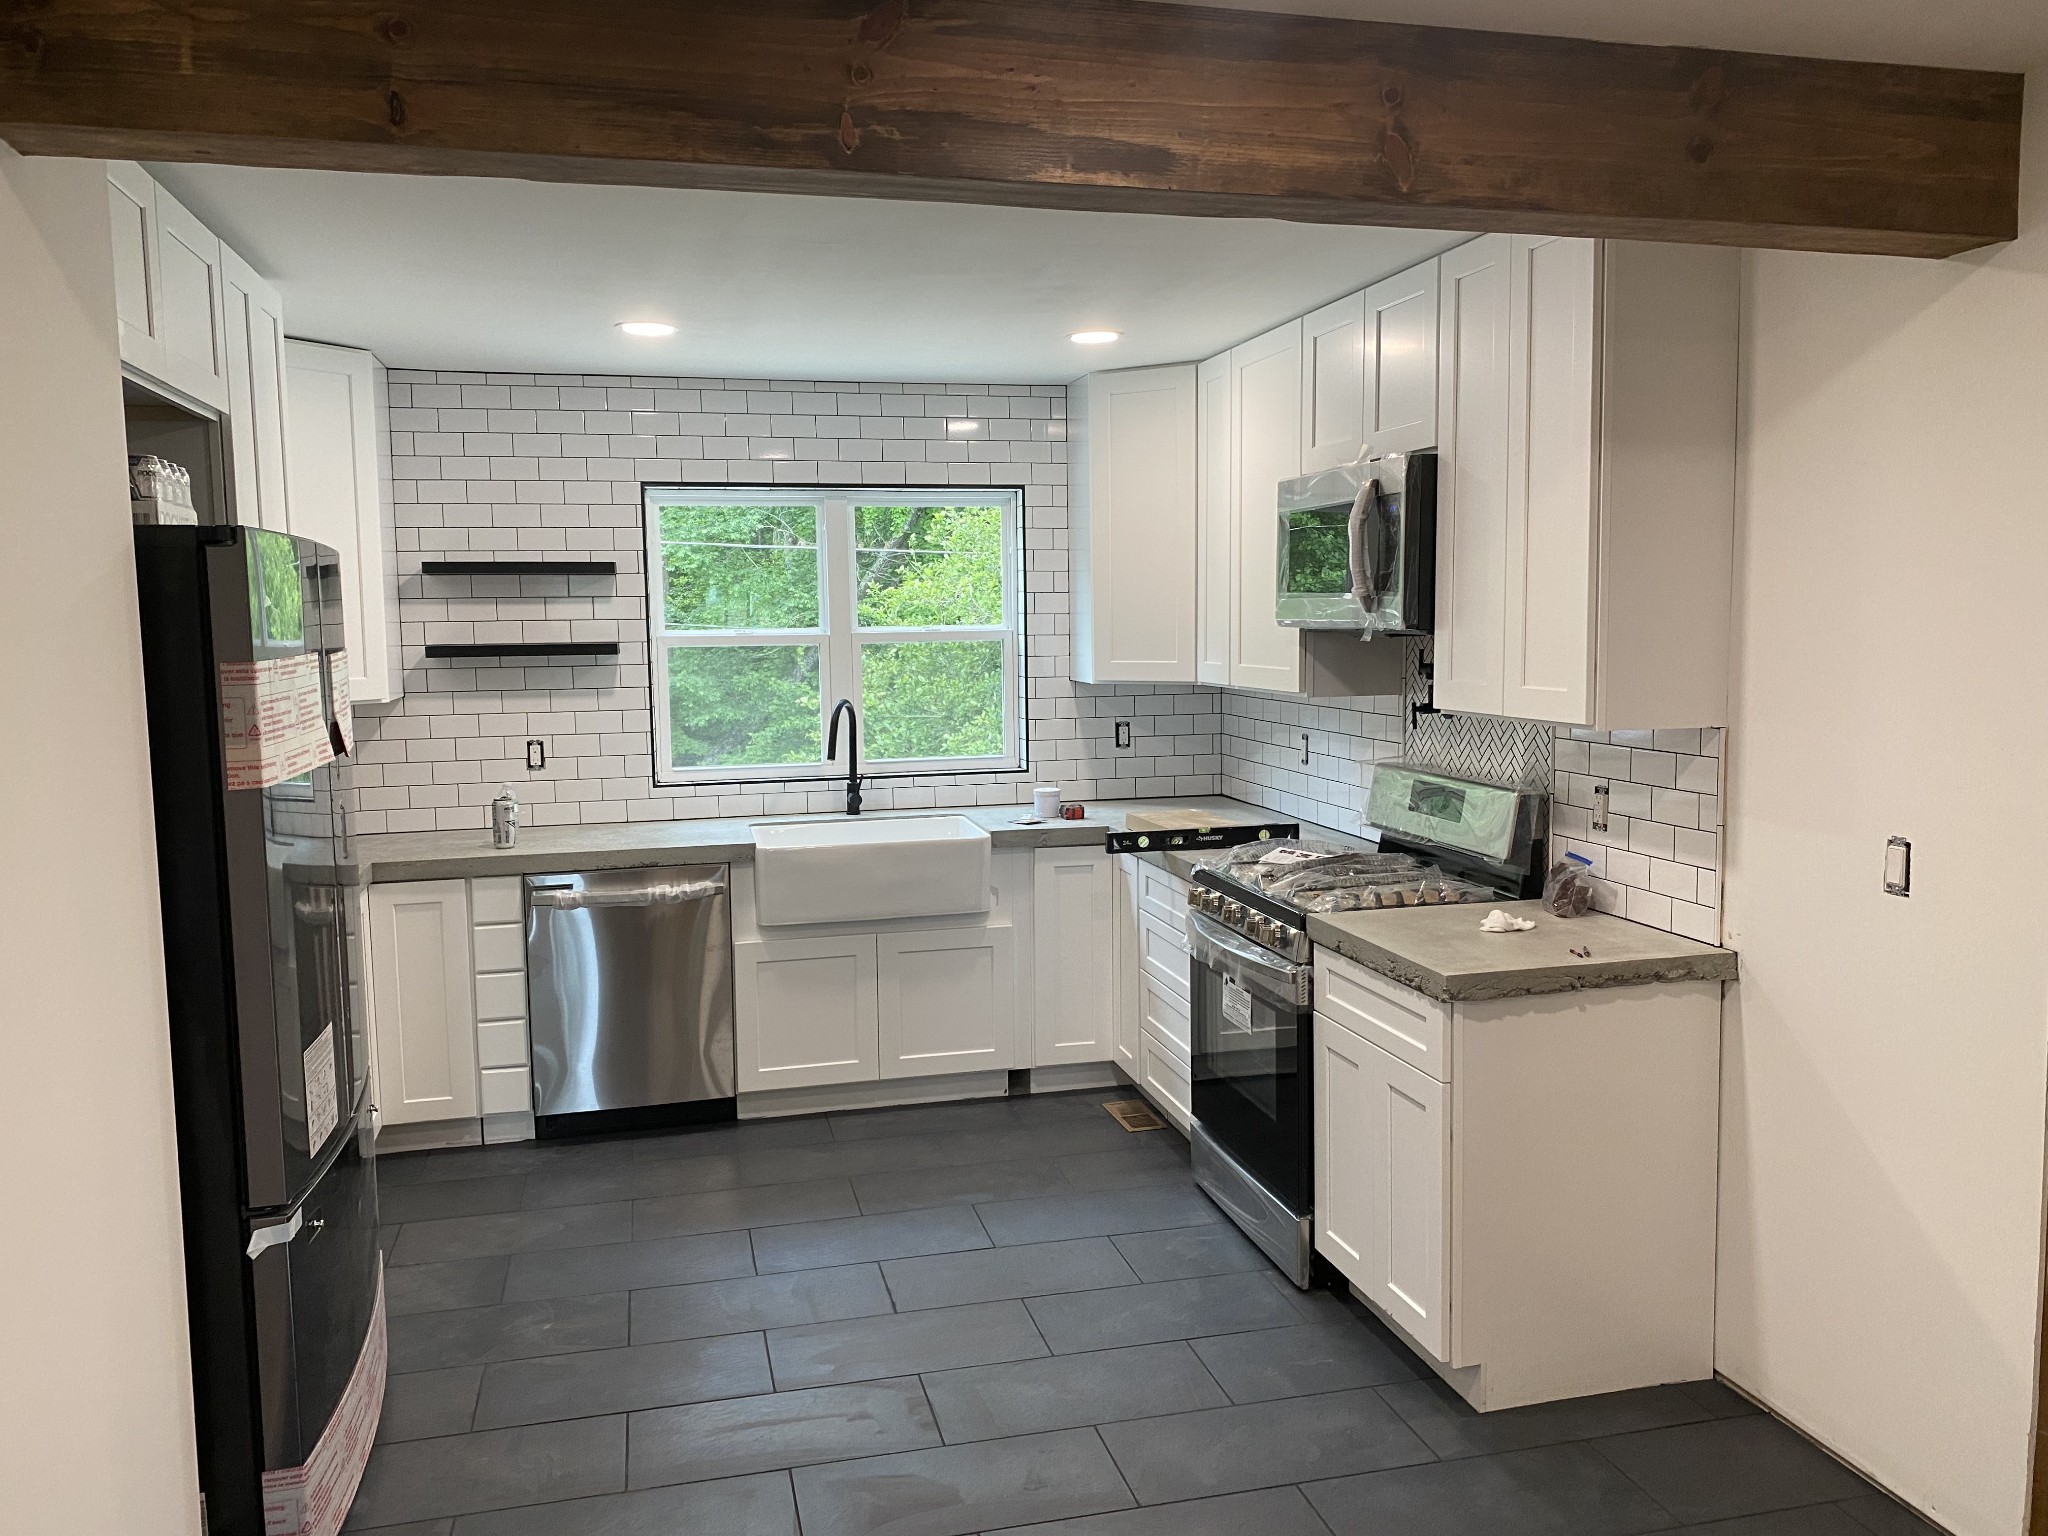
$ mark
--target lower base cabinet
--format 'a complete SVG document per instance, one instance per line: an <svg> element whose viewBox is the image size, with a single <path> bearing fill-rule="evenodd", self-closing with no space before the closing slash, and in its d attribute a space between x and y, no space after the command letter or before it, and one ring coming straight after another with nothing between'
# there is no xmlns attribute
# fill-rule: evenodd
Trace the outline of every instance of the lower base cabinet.
<svg viewBox="0 0 2048 1536"><path fill-rule="evenodd" d="M372 885L369 895L370 991L375 1091L379 1123L388 1126L477 1117L481 1113L468 882L459 879Z"/></svg>
<svg viewBox="0 0 2048 1536"><path fill-rule="evenodd" d="M734 945L739 1090L748 1093L919 1076L1009 1069L1014 1063L1016 966L1011 928L999 926L886 930L878 933L747 941Z"/></svg>
<svg viewBox="0 0 2048 1536"><path fill-rule="evenodd" d="M1136 1083L1157 1111L1185 1135L1192 1124L1190 1053L1190 981L1186 934L1186 885L1170 872L1127 853L1113 860L1114 1017L1111 1028L1115 1064Z"/></svg>

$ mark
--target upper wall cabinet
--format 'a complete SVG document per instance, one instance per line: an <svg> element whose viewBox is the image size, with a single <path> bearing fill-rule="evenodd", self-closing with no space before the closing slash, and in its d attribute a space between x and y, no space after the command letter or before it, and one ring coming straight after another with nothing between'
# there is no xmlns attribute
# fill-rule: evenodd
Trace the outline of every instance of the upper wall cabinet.
<svg viewBox="0 0 2048 1536"><path fill-rule="evenodd" d="M1351 463L1361 450L1366 416L1365 294L1356 292L1304 317L1301 323L1301 472L1314 473Z"/></svg>
<svg viewBox="0 0 2048 1536"><path fill-rule="evenodd" d="M1352 463L1364 453L1405 452L1437 445L1438 294L1439 264L1434 258L1306 316L1302 322L1301 474L1314 473Z"/></svg>
<svg viewBox="0 0 2048 1536"><path fill-rule="evenodd" d="M1297 319L1233 348L1229 355L1234 545L1231 561L1234 578L1229 680L1231 686L1293 693L1300 690L1301 631L1279 625L1275 618L1278 535L1278 485L1301 474L1303 322Z"/></svg>
<svg viewBox="0 0 2048 1536"><path fill-rule="evenodd" d="M1071 387L1069 395L1074 603L1072 677L1088 684L1127 681L1190 682L1196 680L1197 369L1192 363L1091 374Z"/></svg>
<svg viewBox="0 0 2048 1536"><path fill-rule="evenodd" d="M288 397L288 461L292 532L328 545L340 554L345 625L350 657L352 698L375 702L395 701L402 692L396 596L396 536L391 494L386 370L370 352L295 340L284 343Z"/></svg>
<svg viewBox="0 0 2048 1536"><path fill-rule="evenodd" d="M137 165L128 162L107 163L121 354L124 363L164 386L218 412L229 409L228 358L220 240Z"/></svg>
<svg viewBox="0 0 2048 1536"><path fill-rule="evenodd" d="M1197 681L1223 687L1230 683L1230 639L1232 626L1233 474L1234 438L1231 429L1231 376L1229 353L1200 363L1197 372L1197 613Z"/></svg>
<svg viewBox="0 0 2048 1536"><path fill-rule="evenodd" d="M221 265L225 320L224 340L228 375L227 433L232 460L235 521L279 532L294 532L289 514L287 475L287 409L282 306L276 291L233 251L222 246Z"/></svg>
<svg viewBox="0 0 2048 1536"><path fill-rule="evenodd" d="M1722 724L1726 714L1732 560L1739 254L1727 249L1496 234L1441 258L1439 420L1444 470L1440 483L1436 703L1449 710L1516 716L1605 729Z"/></svg>

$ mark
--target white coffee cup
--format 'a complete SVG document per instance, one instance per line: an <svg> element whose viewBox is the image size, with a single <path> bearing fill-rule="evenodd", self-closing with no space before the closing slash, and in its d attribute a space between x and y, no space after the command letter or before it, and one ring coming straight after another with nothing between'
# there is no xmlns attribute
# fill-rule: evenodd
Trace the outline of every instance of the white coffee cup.
<svg viewBox="0 0 2048 1536"><path fill-rule="evenodd" d="M1053 819L1058 817L1061 803L1061 791L1058 785L1041 785L1033 788L1032 801L1033 814L1043 819Z"/></svg>

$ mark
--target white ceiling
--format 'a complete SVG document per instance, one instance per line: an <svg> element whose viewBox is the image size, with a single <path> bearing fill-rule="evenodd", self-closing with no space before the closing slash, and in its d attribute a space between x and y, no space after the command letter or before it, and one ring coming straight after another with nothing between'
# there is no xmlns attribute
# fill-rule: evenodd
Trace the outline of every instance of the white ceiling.
<svg viewBox="0 0 2048 1536"><path fill-rule="evenodd" d="M192 165L152 166L153 172L280 289L292 334L371 349L393 367L912 381L1065 382L1092 368L1201 358L1469 237L1438 232L807 197ZM664 319L681 327L669 341L632 340L615 331L619 320ZM1120 329L1121 343L1085 350L1066 340L1073 330Z"/></svg>
<svg viewBox="0 0 2048 1536"><path fill-rule="evenodd" d="M2018 71L2048 66L2048 0L1201 0L1217 7L1589 38L1619 42L1706 47L1871 61Z"/></svg>

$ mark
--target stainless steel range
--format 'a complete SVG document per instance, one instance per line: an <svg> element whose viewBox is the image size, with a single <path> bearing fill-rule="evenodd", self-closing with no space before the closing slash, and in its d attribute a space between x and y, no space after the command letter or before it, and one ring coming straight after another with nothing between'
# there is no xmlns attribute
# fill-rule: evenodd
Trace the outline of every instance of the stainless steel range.
<svg viewBox="0 0 2048 1536"><path fill-rule="evenodd" d="M1378 847L1345 847L1290 839L1252 843L1226 850L1195 871L1189 925L1192 997L1193 1160L1197 1182L1299 1286L1308 1286L1313 1254L1313 973L1307 924L1311 913L1514 899L1541 893L1546 800L1540 795L1392 763L1376 770L1367 815L1380 834Z"/></svg>

